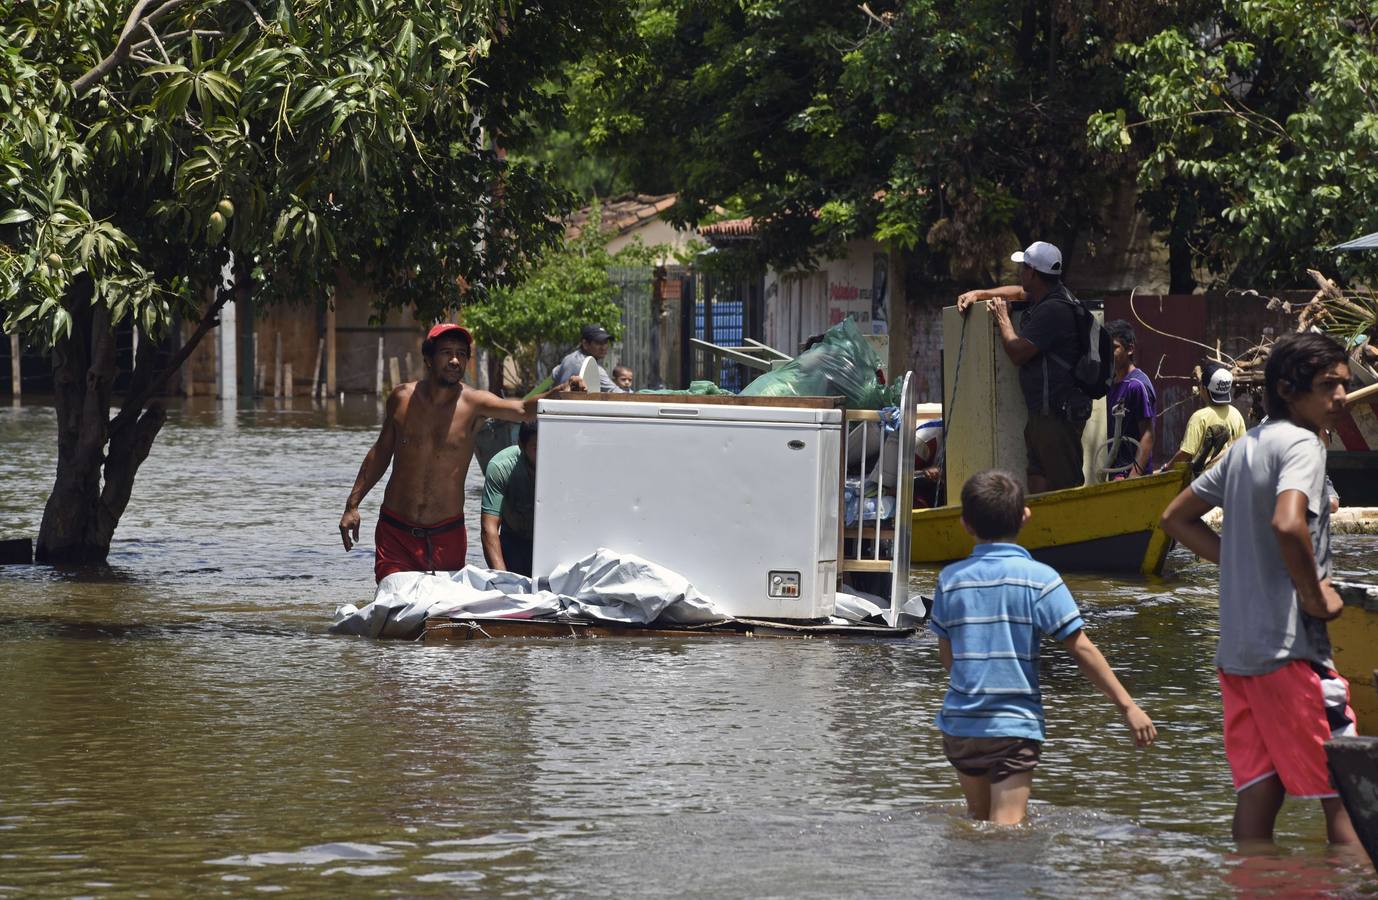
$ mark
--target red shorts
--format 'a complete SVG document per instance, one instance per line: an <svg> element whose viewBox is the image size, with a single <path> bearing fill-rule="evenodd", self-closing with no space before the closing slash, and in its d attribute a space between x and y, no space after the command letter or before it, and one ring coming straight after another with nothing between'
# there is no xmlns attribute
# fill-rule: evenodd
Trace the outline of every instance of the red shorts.
<svg viewBox="0 0 1378 900"><path fill-rule="evenodd" d="M1264 675L1242 676L1218 672L1224 709L1224 733L1225 749L1236 791L1241 791L1275 774L1289 796L1314 799L1338 796L1330 780L1323 744L1333 736L1356 735L1355 716L1349 705L1348 682L1336 672L1309 661L1294 660Z"/></svg>
<svg viewBox="0 0 1378 900"><path fill-rule="evenodd" d="M467 553L467 534L461 516L426 526L419 526L409 523L384 508L375 528L375 580L380 581L389 574L406 571L454 571L465 567ZM385 519L390 518L403 525L391 523Z"/></svg>

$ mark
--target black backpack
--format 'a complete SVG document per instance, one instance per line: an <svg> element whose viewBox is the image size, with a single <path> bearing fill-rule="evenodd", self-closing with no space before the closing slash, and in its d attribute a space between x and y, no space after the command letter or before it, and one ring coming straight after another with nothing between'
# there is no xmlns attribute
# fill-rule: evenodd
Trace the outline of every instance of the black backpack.
<svg viewBox="0 0 1378 900"><path fill-rule="evenodd" d="M1048 354L1049 359L1070 372L1074 382L1087 397L1093 400L1105 397L1110 389L1114 368L1114 349L1113 340L1088 308L1069 291L1064 288L1049 298L1072 304L1075 314L1081 355L1074 361L1067 361L1055 354Z"/></svg>

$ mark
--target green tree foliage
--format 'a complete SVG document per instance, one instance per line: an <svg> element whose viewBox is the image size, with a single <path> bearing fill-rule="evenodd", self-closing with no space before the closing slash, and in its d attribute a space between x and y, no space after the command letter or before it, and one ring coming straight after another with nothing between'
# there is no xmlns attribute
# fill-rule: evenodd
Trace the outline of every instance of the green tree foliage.
<svg viewBox="0 0 1378 900"><path fill-rule="evenodd" d="M1378 228L1373 202L1378 186L1378 6L1360 0L1283 2L1266 0L1222 0L1171 28L1120 48L1119 58L1127 70L1128 106L1104 111L1090 119L1090 136L1101 148L1136 158L1144 204L1157 227L1169 233L1174 251L1174 270L1195 269L1217 284L1244 286L1303 284L1306 266L1333 269L1338 261L1323 248ZM1339 261L1352 275L1367 259L1357 253Z"/></svg>
<svg viewBox="0 0 1378 900"><path fill-rule="evenodd" d="M956 4L927 0L880 0L861 6L824 0L642 0L636 21L640 51L600 58L579 122L599 145L628 159L633 179L644 190L676 190L682 195L673 215L681 222L699 222L719 204L756 218L759 255L782 266L803 263L853 237L874 235L915 251L918 267L934 277L980 277L991 262L1008 256L1010 241L1040 236L1065 243L1097 225L1097 214L1119 173L1099 164L1085 137L1087 115L1120 97L1120 75L1109 63L1114 44L1149 32L1178 6L1080 2L1010 4L993 0Z"/></svg>
<svg viewBox="0 0 1378 900"><path fill-rule="evenodd" d="M260 299L321 301L343 267L377 286L380 311L408 304L427 319L520 277L529 260L558 239L564 197L534 164L506 161L497 144L520 141L559 107L550 87L562 81L563 66L624 26L618 0L335 0L0 0L0 307L7 330L19 329L54 348L59 424L59 470L38 543L45 558L103 559L139 465L164 419L155 397L195 343L213 326L227 293L205 300L232 253L240 276L253 269ZM114 326L131 319L145 338L121 412L110 420ZM178 315L199 323L187 348L161 368L152 349Z"/></svg>
<svg viewBox="0 0 1378 900"><path fill-rule="evenodd" d="M494 289L488 302L467 308L464 321L473 328L476 340L510 357L517 365L522 384L535 385L537 366L543 344L566 349L579 344L581 326L587 323L602 323L615 338L620 337L619 287L609 278L612 266L648 266L665 250L661 245L645 246L638 240L612 254L605 247L614 234L602 228L600 210L595 203L587 224L558 248L545 254L540 263L518 284Z"/></svg>

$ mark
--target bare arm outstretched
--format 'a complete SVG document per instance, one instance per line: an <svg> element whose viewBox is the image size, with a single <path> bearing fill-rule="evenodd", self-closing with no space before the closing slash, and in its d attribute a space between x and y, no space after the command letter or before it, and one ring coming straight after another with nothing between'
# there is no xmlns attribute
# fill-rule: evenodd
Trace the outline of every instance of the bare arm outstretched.
<svg viewBox="0 0 1378 900"><path fill-rule="evenodd" d="M475 389L468 389L479 414L486 417L512 422L535 421L538 401L548 397L575 392L584 392L586 388L582 379L576 376L546 392L535 394L522 400L501 398L489 392Z"/></svg>

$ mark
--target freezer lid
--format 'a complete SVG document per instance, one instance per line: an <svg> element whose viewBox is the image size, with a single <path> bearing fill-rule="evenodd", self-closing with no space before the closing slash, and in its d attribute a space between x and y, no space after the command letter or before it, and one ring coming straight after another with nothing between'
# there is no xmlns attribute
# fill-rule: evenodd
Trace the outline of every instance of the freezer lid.
<svg viewBox="0 0 1378 900"><path fill-rule="evenodd" d="M541 399L536 410L540 416L561 417L570 416L671 421L743 422L797 424L841 424L843 410L790 407L673 403L639 402L609 402L585 400L557 400Z"/></svg>

